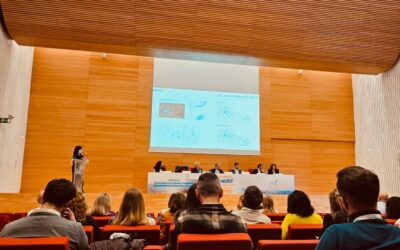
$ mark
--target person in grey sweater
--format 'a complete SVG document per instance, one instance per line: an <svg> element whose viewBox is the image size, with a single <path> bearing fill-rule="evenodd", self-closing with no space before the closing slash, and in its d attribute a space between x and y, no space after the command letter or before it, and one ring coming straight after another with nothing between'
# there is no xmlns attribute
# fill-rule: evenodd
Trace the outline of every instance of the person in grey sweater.
<svg viewBox="0 0 400 250"><path fill-rule="evenodd" d="M63 179L54 179L48 183L43 195L43 202L39 208L31 210L28 214L28 216L7 224L0 233L0 237L5 238L28 238L51 237L68 237L69 239L71 250L84 250L88 249L88 240L81 224L76 221L73 213L68 207L69 202L76 196L76 188L69 180Z"/></svg>

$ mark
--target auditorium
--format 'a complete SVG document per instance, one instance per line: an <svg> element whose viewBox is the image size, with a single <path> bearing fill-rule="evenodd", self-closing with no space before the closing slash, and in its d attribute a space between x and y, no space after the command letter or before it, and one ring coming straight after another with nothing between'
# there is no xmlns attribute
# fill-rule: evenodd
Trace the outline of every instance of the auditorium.
<svg viewBox="0 0 400 250"><path fill-rule="evenodd" d="M0 0L0 249L40 250L133 249L156 250L219 250L400 249L400 1L367 0L363 1L207 0L190 1L186 0L50 1Z"/></svg>

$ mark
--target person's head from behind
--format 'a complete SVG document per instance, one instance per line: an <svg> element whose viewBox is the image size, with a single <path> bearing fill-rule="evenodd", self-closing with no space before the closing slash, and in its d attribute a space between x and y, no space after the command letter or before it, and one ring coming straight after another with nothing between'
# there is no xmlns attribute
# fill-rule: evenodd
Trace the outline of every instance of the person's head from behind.
<svg viewBox="0 0 400 250"><path fill-rule="evenodd" d="M378 201L385 202L387 202L389 198L388 194L386 193L381 193L380 195L379 193Z"/></svg>
<svg viewBox="0 0 400 250"><path fill-rule="evenodd" d="M237 162L234 163L234 168L237 169L239 168L239 163Z"/></svg>
<svg viewBox="0 0 400 250"><path fill-rule="evenodd" d="M288 201L287 212L290 213L295 214L301 217L306 217L310 216L314 213L314 209L311 204L311 202L309 198L303 191L295 190L288 196Z"/></svg>
<svg viewBox="0 0 400 250"><path fill-rule="evenodd" d="M117 215L112 224L119 225L140 225L147 224L148 222L145 212L145 206L143 196L139 189L134 188L130 188L125 193L122 201Z"/></svg>
<svg viewBox="0 0 400 250"><path fill-rule="evenodd" d="M349 215L355 212L370 210L376 210L379 192L379 181L378 176L369 170L363 168L358 166L352 166L340 170L337 174L337 183L336 185L339 193L338 202L342 209Z"/></svg>
<svg viewBox="0 0 400 250"><path fill-rule="evenodd" d="M170 213L174 214L175 213L180 210L184 209L185 207L186 201L186 197L183 193L177 192L179 193L173 193L175 194L171 200L171 202L169 208Z"/></svg>
<svg viewBox="0 0 400 250"><path fill-rule="evenodd" d="M331 212L334 213L340 211L341 211L340 205L339 204L337 200L337 190L336 188L331 192L329 194L329 199Z"/></svg>
<svg viewBox="0 0 400 250"><path fill-rule="evenodd" d="M81 159L83 155L83 147L79 145L78 145L76 146L75 147L73 153L73 158L77 159Z"/></svg>
<svg viewBox="0 0 400 250"><path fill-rule="evenodd" d="M44 191L43 198L42 207L51 207L57 211L61 212L67 207L70 202L76 195L77 190L75 186L73 185L71 181L64 179L52 179L47 185Z"/></svg>
<svg viewBox="0 0 400 250"><path fill-rule="evenodd" d="M389 219L400 219L400 197L391 197L387 200L386 207L386 217Z"/></svg>
<svg viewBox="0 0 400 250"><path fill-rule="evenodd" d="M86 201L86 200L83 194L80 190L77 190L76 195L71 201L69 205L69 207L72 211L73 212L76 219L76 221L83 223L85 222L86 218L86 212L88 207Z"/></svg>
<svg viewBox="0 0 400 250"><path fill-rule="evenodd" d="M197 184L196 195L202 204L206 202L213 202L218 203L223 194L219 179L216 174L210 173L205 173L201 175L200 176Z"/></svg>
<svg viewBox="0 0 400 250"><path fill-rule="evenodd" d="M264 209L266 213L275 213L274 204L274 202L272 196L268 195L266 196L264 196L263 199L262 204Z"/></svg>
<svg viewBox="0 0 400 250"><path fill-rule="evenodd" d="M221 167L220 163L215 163L215 169L220 170L221 168Z"/></svg>
<svg viewBox="0 0 400 250"><path fill-rule="evenodd" d="M262 208L261 206L263 199L263 195L260 189L256 186L248 186L245 191L243 197L243 206L249 208L253 210L257 210Z"/></svg>
<svg viewBox="0 0 400 250"><path fill-rule="evenodd" d="M96 198L93 204L92 213L93 214L100 216L104 216L109 214L109 212L111 209L111 196L107 193L100 193Z"/></svg>
<svg viewBox="0 0 400 250"><path fill-rule="evenodd" d="M189 212L195 211L201 204L199 199L198 199L196 195L197 183L195 183L191 185L191 186L188 190L186 200L185 209Z"/></svg>

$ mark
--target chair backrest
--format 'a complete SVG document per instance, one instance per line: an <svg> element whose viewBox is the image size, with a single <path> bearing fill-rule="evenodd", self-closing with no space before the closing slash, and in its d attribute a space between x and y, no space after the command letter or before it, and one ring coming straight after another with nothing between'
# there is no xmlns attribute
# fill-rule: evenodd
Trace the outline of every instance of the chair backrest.
<svg viewBox="0 0 400 250"><path fill-rule="evenodd" d="M94 231L93 226L83 226L85 232L89 242L89 244L93 242L94 237L93 234L94 234L93 229Z"/></svg>
<svg viewBox="0 0 400 250"><path fill-rule="evenodd" d="M250 238L247 233L230 233L228 234L179 234L177 242L177 250L205 250L203 249L212 250L230 250L234 249L237 250L252 250L252 243Z"/></svg>
<svg viewBox="0 0 400 250"><path fill-rule="evenodd" d="M253 243L256 247L259 240L274 239L281 239L282 229L281 231L281 226L276 224L254 224L250 225L250 223L247 227L248 233Z"/></svg>
<svg viewBox="0 0 400 250"><path fill-rule="evenodd" d="M97 223L99 227L104 227L104 226L109 224L110 220L112 220L113 216L92 216L93 218Z"/></svg>
<svg viewBox="0 0 400 250"><path fill-rule="evenodd" d="M288 233L287 235L287 239L319 239L323 231L323 225L321 224L291 224L293 225L289 225Z"/></svg>
<svg viewBox="0 0 400 250"><path fill-rule="evenodd" d="M260 240L258 243L258 250L314 250L316 247L319 241L317 240Z"/></svg>
<svg viewBox="0 0 400 250"><path fill-rule="evenodd" d="M56 250L69 250L69 241L68 237L52 237L50 238L0 238L0 250Z"/></svg>
<svg viewBox="0 0 400 250"><path fill-rule="evenodd" d="M160 226L158 225L152 225L130 226L110 225L106 225L103 229L102 231L103 239L109 239L110 235L117 232L129 234L134 233L136 233L138 239L145 239L148 244L156 245L159 244L160 238Z"/></svg>
<svg viewBox="0 0 400 250"><path fill-rule="evenodd" d="M386 219L384 220L390 224L394 225L397 220L395 219Z"/></svg>
<svg viewBox="0 0 400 250"><path fill-rule="evenodd" d="M11 222L11 219L9 215L3 214L4 215L0 215L0 232L4 227L4 226L10 222Z"/></svg>
<svg viewBox="0 0 400 250"><path fill-rule="evenodd" d="M286 215L286 213L269 213L267 214L266 214L271 220L272 221L283 221Z"/></svg>
<svg viewBox="0 0 400 250"><path fill-rule="evenodd" d="M26 212L23 212L19 213L13 213L11 220L14 221L22 218L27 216L27 213Z"/></svg>

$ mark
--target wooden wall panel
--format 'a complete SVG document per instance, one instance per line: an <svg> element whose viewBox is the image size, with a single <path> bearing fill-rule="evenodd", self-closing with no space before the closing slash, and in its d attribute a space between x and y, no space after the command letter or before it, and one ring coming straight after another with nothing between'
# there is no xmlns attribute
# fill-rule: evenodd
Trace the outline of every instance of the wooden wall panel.
<svg viewBox="0 0 400 250"><path fill-rule="evenodd" d="M103 60L100 53L77 52L37 48L35 55L35 61L32 96L28 126L27 154L25 160L23 186L25 192L35 192L48 180L56 176L70 177L70 161L73 145L83 143L91 161L86 170L86 191L91 193L104 191L123 192L130 186L135 186L145 191L147 187L147 174L157 160L163 160L168 169L173 169L175 165L192 165L195 160L199 160L207 171L216 162L221 162L224 169L230 168L235 161L239 161L244 169L253 168L260 162L268 164L273 161L279 165L284 173L296 175L296 187L314 194L324 193L332 188L335 179L334 170L354 162L353 121L348 117L352 112L352 100L350 76L345 74L306 71L300 76L297 70L260 67L260 98L261 156L239 156L173 153L149 153L151 99L153 72L153 58L117 55L109 54ZM42 121L39 115L48 111L49 121ZM321 183L321 177L328 181Z"/></svg>

